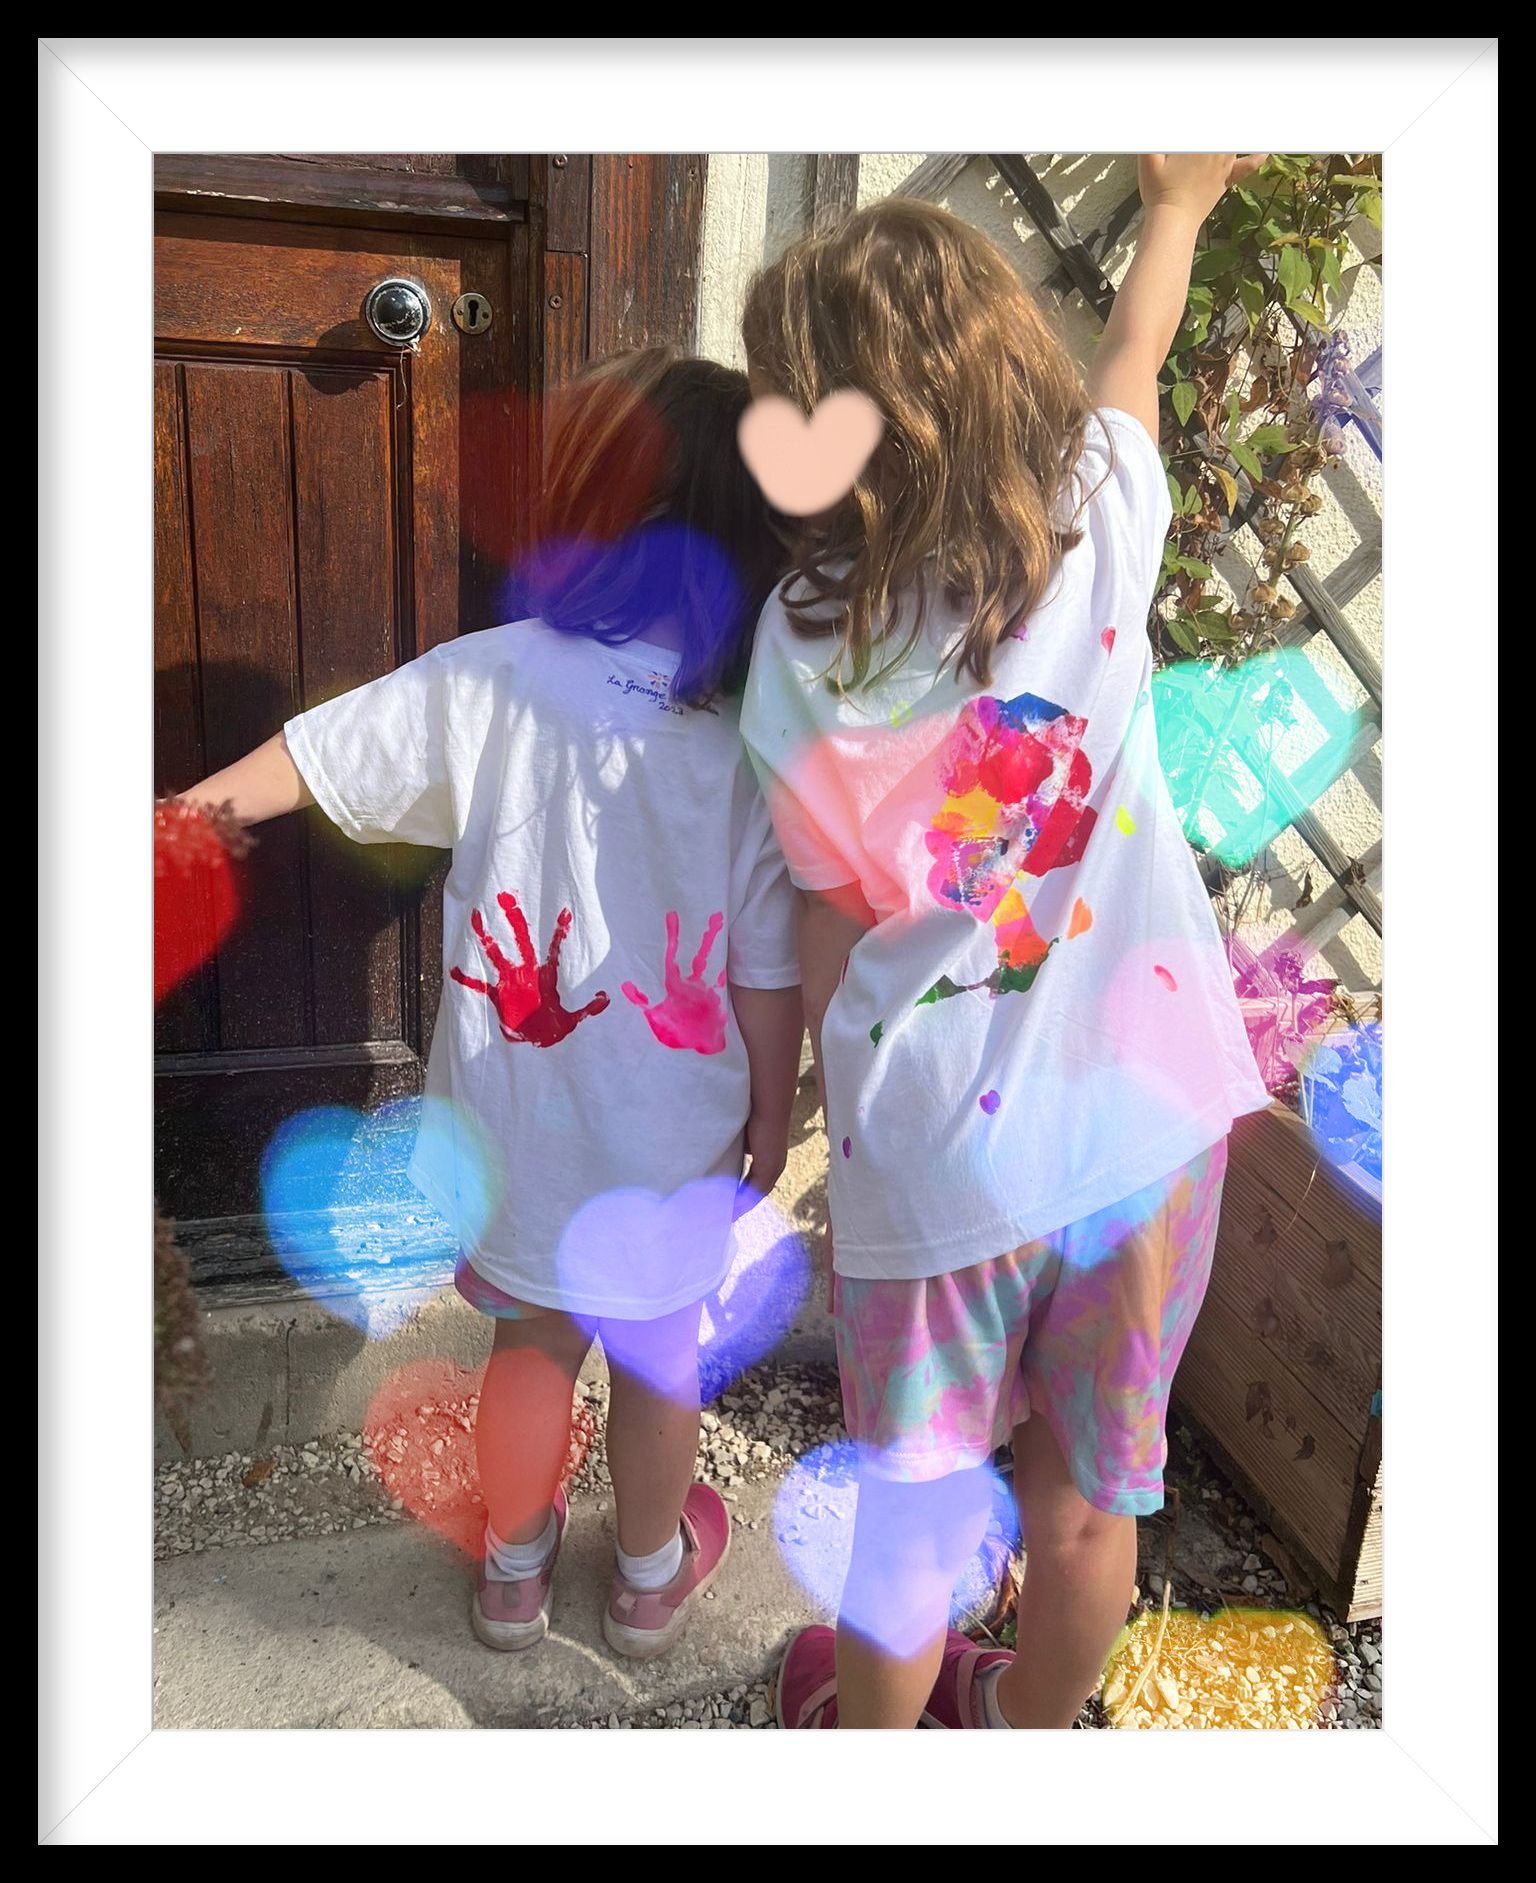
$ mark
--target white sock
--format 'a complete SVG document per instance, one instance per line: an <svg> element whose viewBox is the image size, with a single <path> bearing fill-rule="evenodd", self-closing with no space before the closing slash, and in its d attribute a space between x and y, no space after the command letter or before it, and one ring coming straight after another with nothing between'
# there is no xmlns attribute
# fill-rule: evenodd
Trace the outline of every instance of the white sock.
<svg viewBox="0 0 1536 1883"><path fill-rule="evenodd" d="M532 1578L540 1573L555 1547L558 1537L558 1528L553 1506L545 1527L538 1538L528 1543L510 1544L500 1541L488 1521L485 1534L485 1570L489 1581L514 1582Z"/></svg>
<svg viewBox="0 0 1536 1883"><path fill-rule="evenodd" d="M974 1687L980 1703L981 1724L992 1729L1011 1729L1011 1724L1003 1714L998 1701L996 1689L1001 1675L1007 1663L998 1662L980 1671L975 1678Z"/></svg>
<svg viewBox="0 0 1536 1883"><path fill-rule="evenodd" d="M655 1592L665 1587L676 1577L682 1565L683 1555L682 1535L679 1529L667 1544L649 1554L632 1556L616 1546L616 1556L620 1574L630 1586L645 1592Z"/></svg>

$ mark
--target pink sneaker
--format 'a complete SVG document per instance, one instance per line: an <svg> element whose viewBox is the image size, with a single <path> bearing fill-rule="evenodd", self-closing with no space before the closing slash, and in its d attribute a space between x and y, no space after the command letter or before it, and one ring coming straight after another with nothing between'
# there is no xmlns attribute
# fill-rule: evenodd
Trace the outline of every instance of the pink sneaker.
<svg viewBox="0 0 1536 1883"><path fill-rule="evenodd" d="M557 1488L553 1501L557 1532L555 1544L538 1575L510 1583L488 1578L483 1561L471 1610L472 1629L479 1640L489 1648L506 1651L526 1649L538 1643L548 1632L554 1571L567 1521L568 1509L564 1489Z"/></svg>
<svg viewBox="0 0 1536 1883"><path fill-rule="evenodd" d="M998 1663L1009 1664L1015 1656L1006 1649L981 1649L961 1632L951 1629L948 1634L939 1673L920 1722L924 1727L944 1729L971 1729L982 1725L978 1712L981 1697L975 1690L976 1675L984 1669Z"/></svg>
<svg viewBox="0 0 1536 1883"><path fill-rule="evenodd" d="M634 1589L616 1571L602 1623L604 1638L614 1651L628 1658L649 1659L668 1651L681 1633L695 1601L711 1583L725 1559L730 1545L730 1516L721 1498L710 1486L694 1484L685 1498L681 1519L683 1562L676 1576L664 1588L650 1592Z"/></svg>
<svg viewBox="0 0 1536 1883"><path fill-rule="evenodd" d="M835 1666L835 1631L829 1627L814 1624L796 1635L786 1651L775 1685L774 1706L778 1726L785 1729L836 1728L838 1715Z"/></svg>

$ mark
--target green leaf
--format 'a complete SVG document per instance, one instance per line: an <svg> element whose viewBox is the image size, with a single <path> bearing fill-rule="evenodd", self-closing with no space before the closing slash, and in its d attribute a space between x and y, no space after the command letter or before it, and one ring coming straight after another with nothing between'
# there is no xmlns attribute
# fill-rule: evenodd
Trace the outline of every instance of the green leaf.
<svg viewBox="0 0 1536 1883"><path fill-rule="evenodd" d="M1259 426L1249 434L1246 442L1251 449L1262 457L1281 455L1300 448L1287 438L1285 428L1281 425L1272 423Z"/></svg>
<svg viewBox="0 0 1536 1883"><path fill-rule="evenodd" d="M1202 507L1201 493L1196 485L1192 484L1185 493L1182 508L1182 513L1187 516L1192 516L1198 513Z"/></svg>
<svg viewBox="0 0 1536 1883"><path fill-rule="evenodd" d="M1211 289L1193 282L1188 291L1188 304L1199 311L1208 314L1213 306L1213 295Z"/></svg>
<svg viewBox="0 0 1536 1883"><path fill-rule="evenodd" d="M1311 292L1312 284L1311 270L1303 254L1298 249L1286 249L1281 252L1277 265L1277 278L1288 302Z"/></svg>
<svg viewBox="0 0 1536 1883"><path fill-rule="evenodd" d="M1232 457L1255 484L1263 480L1263 470L1260 461L1246 443L1233 441L1229 446Z"/></svg>
<svg viewBox="0 0 1536 1883"><path fill-rule="evenodd" d="M1192 264L1192 280L1197 283L1208 281L1233 269L1242 259L1242 250L1236 243L1220 243L1197 253Z"/></svg>
<svg viewBox="0 0 1536 1883"><path fill-rule="evenodd" d="M1326 333L1331 331L1327 318L1323 313L1306 301L1287 301L1288 310L1308 324Z"/></svg>
<svg viewBox="0 0 1536 1883"><path fill-rule="evenodd" d="M1183 380L1174 386L1171 396L1171 404L1180 425L1187 425L1197 401L1197 392L1195 386L1187 380Z"/></svg>
<svg viewBox="0 0 1536 1883"><path fill-rule="evenodd" d="M1249 332L1253 331L1263 314L1267 301L1267 291L1264 283L1245 276L1238 279L1237 286L1238 298L1248 318Z"/></svg>
<svg viewBox="0 0 1536 1883"><path fill-rule="evenodd" d="M1198 656L1199 648L1198 633L1191 617L1181 611L1164 624L1171 637L1182 651L1191 656Z"/></svg>
<svg viewBox="0 0 1536 1883"><path fill-rule="evenodd" d="M1322 279L1330 291L1337 295L1342 292L1342 274L1340 262L1337 253L1330 249L1324 256L1322 264Z"/></svg>
<svg viewBox="0 0 1536 1883"><path fill-rule="evenodd" d="M1210 609L1198 610L1195 618L1202 634L1206 639L1221 642L1231 642L1237 638L1236 630L1231 627L1228 614L1224 610Z"/></svg>
<svg viewBox="0 0 1536 1883"><path fill-rule="evenodd" d="M1171 575L1180 565L1180 556L1176 542L1170 538L1163 543L1161 574L1165 577Z"/></svg>
<svg viewBox="0 0 1536 1883"><path fill-rule="evenodd" d="M1176 513L1181 512L1184 495L1183 487L1179 484L1170 470L1167 474L1167 484L1170 498Z"/></svg>
<svg viewBox="0 0 1536 1883"><path fill-rule="evenodd" d="M1382 226L1382 204L1380 194L1370 193L1361 196L1358 203L1359 212L1379 231Z"/></svg>
<svg viewBox="0 0 1536 1883"><path fill-rule="evenodd" d="M1178 567L1185 573L1202 581L1213 579L1213 569L1207 563L1191 557L1181 556L1178 559Z"/></svg>

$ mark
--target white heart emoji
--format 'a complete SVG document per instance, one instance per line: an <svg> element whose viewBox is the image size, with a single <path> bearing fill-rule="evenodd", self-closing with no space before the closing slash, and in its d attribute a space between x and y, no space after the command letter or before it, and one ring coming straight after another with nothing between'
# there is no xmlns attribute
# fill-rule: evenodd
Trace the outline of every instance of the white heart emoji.
<svg viewBox="0 0 1536 1883"><path fill-rule="evenodd" d="M757 398L743 415L737 431L741 455L770 503L783 514L808 517L829 510L849 492L866 465L883 435L884 421L877 407L867 396L851 387L826 396L808 419L788 400L775 395Z"/></svg>

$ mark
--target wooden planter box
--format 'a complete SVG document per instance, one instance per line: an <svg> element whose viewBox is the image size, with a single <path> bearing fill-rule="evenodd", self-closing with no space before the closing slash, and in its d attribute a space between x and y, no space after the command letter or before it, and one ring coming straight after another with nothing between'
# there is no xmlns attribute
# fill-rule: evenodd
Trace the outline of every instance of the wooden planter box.
<svg viewBox="0 0 1536 1883"><path fill-rule="evenodd" d="M1381 1237L1379 1193L1369 1179L1341 1176L1315 1149L1307 1129L1291 1111L1277 1104L1239 1121L1234 1127L1211 1283L1174 1385L1175 1405L1204 1438L1273 1531L1277 1557L1295 1584L1313 1588L1343 1620L1379 1616L1382 1611L1381 1516Z"/></svg>

